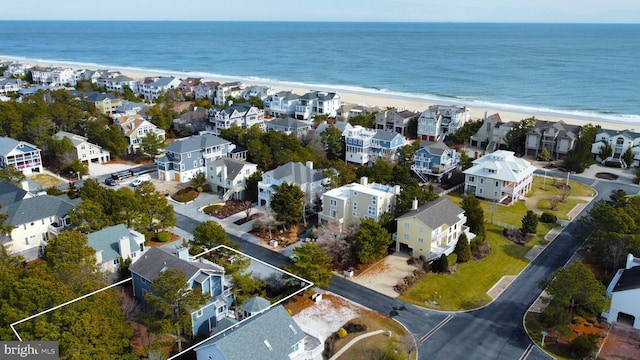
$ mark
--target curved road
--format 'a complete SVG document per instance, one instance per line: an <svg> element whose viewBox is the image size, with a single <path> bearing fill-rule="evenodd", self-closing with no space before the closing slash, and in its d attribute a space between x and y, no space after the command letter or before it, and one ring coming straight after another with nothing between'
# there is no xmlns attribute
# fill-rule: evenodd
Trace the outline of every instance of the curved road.
<svg viewBox="0 0 640 360"><path fill-rule="evenodd" d="M395 319L404 325L412 334L418 343L419 359L548 359L552 358L531 342L523 327L523 316L541 292L539 284L553 275L557 269L564 265L582 243L573 240L570 234L577 227L577 222L572 222L537 256L497 299L483 308L466 312L450 313L424 309L389 297L334 275L329 290L344 297ZM277 266L288 264L288 259L284 256L230 234L231 239L239 244L243 252ZM613 190L622 189L629 194L638 194L638 186L619 184L607 181L598 181L573 175L573 179L595 187L599 194L594 200L607 199ZM199 222L176 213L177 226L192 233ZM583 213L593 206L593 200L583 211Z"/></svg>

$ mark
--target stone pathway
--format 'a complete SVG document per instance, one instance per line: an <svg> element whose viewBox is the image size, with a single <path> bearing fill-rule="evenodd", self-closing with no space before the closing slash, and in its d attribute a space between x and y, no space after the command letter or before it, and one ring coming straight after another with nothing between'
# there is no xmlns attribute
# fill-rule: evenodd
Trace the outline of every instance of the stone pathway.
<svg viewBox="0 0 640 360"><path fill-rule="evenodd" d="M358 336L353 339L343 347L328 360L335 360L339 358L345 351L349 349L352 345L365 338L379 334L384 332L384 330L378 330L367 333Z"/></svg>

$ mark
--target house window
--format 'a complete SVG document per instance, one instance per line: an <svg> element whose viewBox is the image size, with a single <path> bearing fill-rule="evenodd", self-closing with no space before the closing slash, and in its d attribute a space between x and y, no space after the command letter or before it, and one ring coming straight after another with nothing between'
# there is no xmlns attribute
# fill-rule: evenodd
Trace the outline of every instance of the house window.
<svg viewBox="0 0 640 360"><path fill-rule="evenodd" d="M479 194L482 194L483 193L483 189L481 187L479 190Z"/></svg>
<svg viewBox="0 0 640 360"><path fill-rule="evenodd" d="M425 228L421 226L420 228L419 226L419 231L420 233L424 233L425 232Z"/></svg>
<svg viewBox="0 0 640 360"><path fill-rule="evenodd" d="M295 343L292 347L292 352L298 352L299 350L300 343L299 345L299 343Z"/></svg>
<svg viewBox="0 0 640 360"><path fill-rule="evenodd" d="M187 158L191 158L191 153L188 153L187 156Z"/></svg>
<svg viewBox="0 0 640 360"><path fill-rule="evenodd" d="M330 199L330 206L337 206L337 200L335 199Z"/></svg>
<svg viewBox="0 0 640 360"><path fill-rule="evenodd" d="M372 196L372 204L373 204L375 205L377 201L377 196Z"/></svg>
<svg viewBox="0 0 640 360"><path fill-rule="evenodd" d="M204 310L200 309L196 312L196 318L198 318L202 316L203 315L203 311Z"/></svg>
<svg viewBox="0 0 640 360"><path fill-rule="evenodd" d="M469 178L469 182L475 182L475 177L474 176L470 176Z"/></svg>
<svg viewBox="0 0 640 360"><path fill-rule="evenodd" d="M480 180L480 184L483 184L484 183L484 179L482 177Z"/></svg>
<svg viewBox="0 0 640 360"><path fill-rule="evenodd" d="M496 181L495 184L496 187L500 186L499 185L499 181Z"/></svg>
<svg viewBox="0 0 640 360"><path fill-rule="evenodd" d="M330 209L330 217L335 218L337 217L337 211L332 209L331 211Z"/></svg>
<svg viewBox="0 0 640 360"><path fill-rule="evenodd" d="M114 265L118 265L120 262L119 258L115 258L113 261L113 263Z"/></svg>
<svg viewBox="0 0 640 360"><path fill-rule="evenodd" d="M410 227L410 225L407 221L405 224L404 222L404 227L405 229L409 229Z"/></svg>
<svg viewBox="0 0 640 360"><path fill-rule="evenodd" d="M141 243L140 246L140 252L143 252L144 250L144 243Z"/></svg>
<svg viewBox="0 0 640 360"><path fill-rule="evenodd" d="M408 234L404 234L403 238L404 238L405 241L408 241L409 239L409 235Z"/></svg>
<svg viewBox="0 0 640 360"><path fill-rule="evenodd" d="M424 239L423 238L419 238L418 241L420 243L424 243Z"/></svg>
<svg viewBox="0 0 640 360"><path fill-rule="evenodd" d="M357 204L355 201L353 204L353 210L357 210Z"/></svg>
<svg viewBox="0 0 640 360"><path fill-rule="evenodd" d="M198 164L197 160L194 160L193 164L195 169L195 167L198 167Z"/></svg>

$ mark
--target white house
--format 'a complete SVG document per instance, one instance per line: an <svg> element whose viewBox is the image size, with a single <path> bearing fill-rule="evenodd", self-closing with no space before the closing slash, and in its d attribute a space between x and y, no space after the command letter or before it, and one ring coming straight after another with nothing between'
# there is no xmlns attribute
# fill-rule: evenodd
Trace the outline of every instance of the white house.
<svg viewBox="0 0 640 360"><path fill-rule="evenodd" d="M217 84L215 92L214 105L223 105L227 103L227 97L237 98L241 96L244 85L240 82L230 82L228 83L221 83Z"/></svg>
<svg viewBox="0 0 640 360"><path fill-rule="evenodd" d="M524 197L531 189L533 178L533 174L536 169L531 163L521 158L515 157L513 152L509 151L499 150L473 161L473 166L464 171L465 177L464 192L491 201L502 202L506 200L510 204Z"/></svg>
<svg viewBox="0 0 640 360"><path fill-rule="evenodd" d="M262 177L262 181L258 181L258 201L260 205L270 208L271 199L276 192L276 188L284 183L298 185L305 194L304 203L309 206L314 201L321 196L324 190L324 186L329 183L330 178L325 176L321 170L314 170L312 162L307 162L306 165L299 162L290 162L280 166L275 169L265 172Z"/></svg>
<svg viewBox="0 0 640 360"><path fill-rule="evenodd" d="M640 160L640 133L634 132L629 130L617 131L613 130L601 129L596 135L595 143L593 143L591 153L597 156L605 143L609 144L613 150L612 155L605 159L599 159L602 161L619 161L623 167L629 167L635 164L626 164L622 158L622 154L624 154L628 148L631 148L634 156L634 161Z"/></svg>
<svg viewBox="0 0 640 360"><path fill-rule="evenodd" d="M300 96L296 94L291 91L282 91L271 95L264 99L263 103L264 109L266 115L274 117L287 116L293 116L295 113L297 104Z"/></svg>
<svg viewBox="0 0 640 360"><path fill-rule="evenodd" d="M470 116L470 110L465 106L454 106L432 105L419 116L418 121L418 128L417 132L419 139L424 140L435 141L444 140L445 135L453 134L469 120Z"/></svg>
<svg viewBox="0 0 640 360"><path fill-rule="evenodd" d="M146 250L144 245L145 241L144 235L132 229L128 229L122 223L117 225L108 227L96 232L88 234L88 245L96 250L96 262L102 271L114 273L120 268L121 261L129 258L133 264L139 259L141 254Z"/></svg>
<svg viewBox="0 0 640 360"><path fill-rule="evenodd" d="M213 102L215 96L216 88L219 83L215 81L208 81L206 82L202 82L195 86L194 95L195 99L208 99Z"/></svg>
<svg viewBox="0 0 640 360"><path fill-rule="evenodd" d="M19 92L22 87L22 80L18 78L16 79L0 79L0 95L2 94L15 93Z"/></svg>
<svg viewBox="0 0 640 360"><path fill-rule="evenodd" d="M640 258L635 257L631 254L628 254L625 268L618 270L608 287L607 286L606 294L611 300L610 308L602 314L606 321L610 323L618 322L622 320L626 320L630 322L635 329L640 329L640 299Z"/></svg>
<svg viewBox="0 0 640 360"><path fill-rule="evenodd" d="M322 211L318 215L320 223L335 221L341 224L347 223L353 219L368 218L378 221L380 217L383 213L390 213L395 209L396 199L400 192L400 188L398 185L394 186L385 185L374 183L368 183L367 177L362 177L360 183L354 183L345 185L325 192L322 196Z"/></svg>
<svg viewBox="0 0 640 360"><path fill-rule="evenodd" d="M239 104L234 104L224 108L212 108L209 112L209 126L214 134L219 136L222 130L230 128L234 124L242 128L250 128L255 125L259 126L263 130L265 129L264 120L264 111L247 103L243 103Z"/></svg>
<svg viewBox="0 0 640 360"><path fill-rule="evenodd" d="M181 83L181 80L173 77L159 77L155 78L149 79L150 81L142 83L136 82L136 88L132 90L145 99L154 100L158 98L161 93L173 89L177 89Z"/></svg>
<svg viewBox="0 0 640 360"><path fill-rule="evenodd" d="M299 97L295 112L295 118L299 120L307 120L319 115L325 115L331 117L335 117L339 108L342 104L340 96L336 92L315 91L311 91Z"/></svg>
<svg viewBox="0 0 640 360"><path fill-rule="evenodd" d="M256 97L263 101L269 96L275 94L275 90L270 86L252 85L242 89L240 96L246 100L248 100L252 97Z"/></svg>
<svg viewBox="0 0 640 360"><path fill-rule="evenodd" d="M36 173L41 173L42 169L41 150L34 145L23 141L19 141L8 137L0 137L0 168L3 168L7 166L12 166L21 171L26 176Z"/></svg>
<svg viewBox="0 0 640 360"><path fill-rule="evenodd" d="M207 173L207 180L218 193L223 194L222 199L226 201L233 197L236 199L244 199L244 192L246 188L246 184L247 178L257 171L257 164L250 163L245 161L229 158L218 158L213 163L208 166Z"/></svg>
<svg viewBox="0 0 640 360"><path fill-rule="evenodd" d="M87 138L79 135L63 131L54 134L54 138L60 140L67 137L72 143L75 148L75 158L88 163L94 162L101 163L106 162L110 160L110 152L97 145L90 143Z"/></svg>

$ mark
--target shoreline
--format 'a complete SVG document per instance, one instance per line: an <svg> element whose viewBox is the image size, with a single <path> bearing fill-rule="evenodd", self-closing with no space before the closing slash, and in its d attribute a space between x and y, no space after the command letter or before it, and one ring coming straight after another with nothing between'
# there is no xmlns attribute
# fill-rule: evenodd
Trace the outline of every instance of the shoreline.
<svg viewBox="0 0 640 360"><path fill-rule="evenodd" d="M470 109L470 119L482 119L485 114L490 115L498 113L503 122L517 121L534 116L541 120L557 121L561 120L568 124L581 125L594 124L610 130L631 130L640 129L640 115L597 114L583 113L579 111L565 111L549 109L538 109L506 104L484 104L478 101L442 98L435 96L396 92L392 92L382 89L371 89L342 85L307 84L298 82L237 76L228 76L203 72L176 71L157 69L147 69L122 66L108 66L68 61L41 59L33 59L14 56L0 55L0 59L25 63L35 66L48 67L67 67L74 70L87 69L93 70L102 69L117 71L136 80L142 80L146 77L153 76L172 76L178 78L196 77L208 81L229 82L238 81L248 85L259 85L272 87L276 92L283 91L292 91L298 95L302 95L311 90L330 91L338 93L345 104L376 106L383 108L390 107L419 112L424 112L430 105L465 106Z"/></svg>

